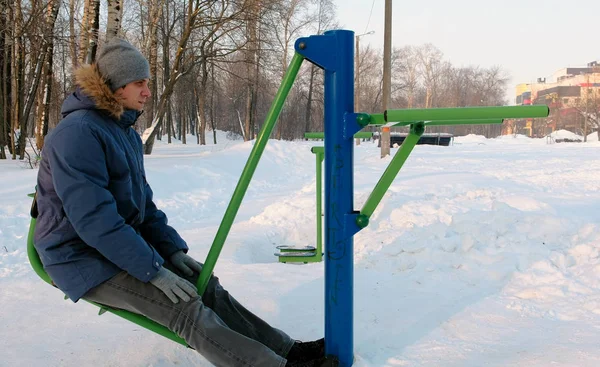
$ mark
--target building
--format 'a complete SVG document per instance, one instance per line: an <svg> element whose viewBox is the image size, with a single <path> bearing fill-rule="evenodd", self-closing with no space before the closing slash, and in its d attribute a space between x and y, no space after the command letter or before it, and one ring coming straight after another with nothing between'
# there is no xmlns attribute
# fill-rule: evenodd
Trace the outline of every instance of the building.
<svg viewBox="0 0 600 367"><path fill-rule="evenodd" d="M518 133L533 137L539 137L544 136L556 130L564 129L579 134L588 134L597 127L596 122L600 116L600 61L589 62L587 67L562 68L552 75L552 82L547 82L545 78L538 78L536 83L520 84L516 86L516 105L547 104L550 108L550 116L545 119L524 119L507 121L502 132L506 134Z"/></svg>

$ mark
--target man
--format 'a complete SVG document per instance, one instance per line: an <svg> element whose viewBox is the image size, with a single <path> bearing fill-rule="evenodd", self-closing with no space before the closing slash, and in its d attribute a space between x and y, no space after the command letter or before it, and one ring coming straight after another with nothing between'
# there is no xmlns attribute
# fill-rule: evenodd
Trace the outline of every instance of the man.
<svg viewBox="0 0 600 367"><path fill-rule="evenodd" d="M324 339L306 343L295 341L283 332L269 325L242 306L221 287L217 278L213 276L204 295L199 297L194 286L202 266L187 254L188 246L176 231L168 225L166 215L153 203L153 193L146 180L141 139L132 128L150 95L148 62L137 49L124 40L114 39L101 50L95 64L78 69L75 73L77 88L64 102L62 109L63 119L46 139L38 176L37 196L38 214L35 236L35 245L45 269L56 285L75 303L81 298L141 314L167 327L186 340L188 344L216 366L335 366L338 362L324 357Z"/></svg>

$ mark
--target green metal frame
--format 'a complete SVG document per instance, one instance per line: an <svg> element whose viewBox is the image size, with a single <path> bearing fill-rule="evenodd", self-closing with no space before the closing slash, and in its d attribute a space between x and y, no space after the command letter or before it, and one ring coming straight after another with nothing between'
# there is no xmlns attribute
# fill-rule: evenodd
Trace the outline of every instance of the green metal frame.
<svg viewBox="0 0 600 367"><path fill-rule="evenodd" d="M525 118L544 117L548 115L548 107L545 105L535 105L533 106L503 106L481 107L440 108L418 109L408 109L388 110L384 112L383 117L386 122L445 121L456 121L454 122L446 122L445 125L458 124L464 124L471 120L507 119L510 118ZM474 122L478 124L483 122ZM375 116L375 120L379 119Z"/></svg>
<svg viewBox="0 0 600 367"><path fill-rule="evenodd" d="M279 262L284 263L292 262L293 263L306 263L321 262L323 255L322 232L322 164L324 160L324 147L320 146L311 147L311 152L315 154L316 160L316 237L316 244L315 255L310 257L294 256L293 255L294 250L289 250L290 254L285 256L279 256Z"/></svg>
<svg viewBox="0 0 600 367"><path fill-rule="evenodd" d="M363 221L371 216L382 199L386 192L419 140L425 129L424 124L423 122L411 125L410 132L400 147L399 151L394 156L370 195L364 204L359 216L357 220L360 219L359 227L365 227L366 225Z"/></svg>
<svg viewBox="0 0 600 367"><path fill-rule="evenodd" d="M370 115L362 113L356 114L356 122L361 126L375 125L410 126L410 132L388 166L360 211L360 213L356 218L356 224L361 228L367 227L369 219L379 204L415 146L424 132L426 126L477 124L501 124L505 118L546 117L550 113L547 105L536 105L534 106L512 106L445 108L388 110L381 114L374 114Z"/></svg>
<svg viewBox="0 0 600 367"><path fill-rule="evenodd" d="M260 131L234 192L203 266L197 285L199 294L203 294L206 289L209 280L226 239L250 182L263 152L287 97L304 59L300 54L295 53L269 111L267 115L265 123Z"/></svg>

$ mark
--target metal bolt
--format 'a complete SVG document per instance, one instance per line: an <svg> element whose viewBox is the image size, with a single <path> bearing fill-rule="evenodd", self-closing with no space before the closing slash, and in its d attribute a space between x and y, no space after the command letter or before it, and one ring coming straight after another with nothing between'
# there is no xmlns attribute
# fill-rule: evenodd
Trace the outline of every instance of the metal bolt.
<svg viewBox="0 0 600 367"><path fill-rule="evenodd" d="M369 223L369 217L363 214L359 214L356 218L356 224L361 228L365 228Z"/></svg>
<svg viewBox="0 0 600 367"><path fill-rule="evenodd" d="M369 115L365 113L358 113L357 116L356 121L358 124L359 125L363 127L368 125L370 121L370 115Z"/></svg>
<svg viewBox="0 0 600 367"><path fill-rule="evenodd" d="M298 46L299 48L299 49L303 50L307 47L306 46L305 42L300 42Z"/></svg>

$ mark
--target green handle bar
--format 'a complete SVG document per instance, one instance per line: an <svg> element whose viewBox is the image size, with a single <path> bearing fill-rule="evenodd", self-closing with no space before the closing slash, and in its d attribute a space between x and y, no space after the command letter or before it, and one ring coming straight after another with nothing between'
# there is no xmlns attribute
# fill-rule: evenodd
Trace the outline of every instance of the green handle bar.
<svg viewBox="0 0 600 367"><path fill-rule="evenodd" d="M388 110L384 112L384 121L389 122L420 121L449 120L498 119L519 118L526 118L547 117L549 113L549 109L547 105L535 105L533 106L503 106L481 107L443 108L417 109L408 109Z"/></svg>
<svg viewBox="0 0 600 367"><path fill-rule="evenodd" d="M298 73L300 67L304 59L300 54L296 53L293 58L267 115L266 120L257 138L234 192L205 261L197 283L198 294L202 295L206 289L209 280L217 261L245 194L271 133L280 114L286 98Z"/></svg>

